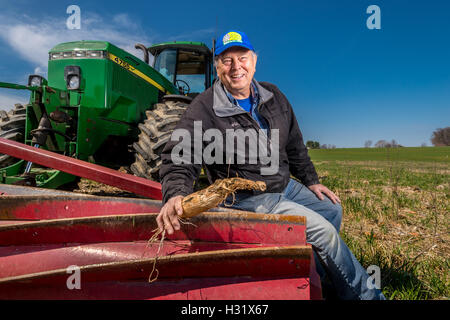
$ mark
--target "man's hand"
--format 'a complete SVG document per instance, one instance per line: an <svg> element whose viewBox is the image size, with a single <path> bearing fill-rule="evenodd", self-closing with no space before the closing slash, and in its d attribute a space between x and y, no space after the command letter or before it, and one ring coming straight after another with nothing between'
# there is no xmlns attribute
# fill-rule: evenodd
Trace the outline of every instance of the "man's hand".
<svg viewBox="0 0 450 320"><path fill-rule="evenodd" d="M326 187L321 184L314 184L316 185L311 185L307 187L312 191L312 192L316 194L316 195L320 200L324 200L324 198L323 194L324 194L334 203L332 204L341 203L341 200L330 190Z"/></svg>
<svg viewBox="0 0 450 320"><path fill-rule="evenodd" d="M165 229L168 233L168 234L172 234L175 230L180 230L180 224L178 218L180 216L183 214L182 201L184 197L180 195L170 198L162 208L156 219L159 228L161 232Z"/></svg>

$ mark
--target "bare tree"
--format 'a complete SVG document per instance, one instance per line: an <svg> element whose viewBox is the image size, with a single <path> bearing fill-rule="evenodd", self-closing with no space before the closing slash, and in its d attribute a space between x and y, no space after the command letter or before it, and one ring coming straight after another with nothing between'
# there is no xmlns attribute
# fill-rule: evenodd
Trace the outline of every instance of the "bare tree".
<svg viewBox="0 0 450 320"><path fill-rule="evenodd" d="M439 128L434 131L431 138L431 141L434 146L450 146L450 127L445 127L447 128Z"/></svg>
<svg viewBox="0 0 450 320"><path fill-rule="evenodd" d="M392 139L391 142L389 142L385 140L381 140L377 141L377 142L374 146L378 148L393 148L402 147L402 145L398 144L398 142L394 139Z"/></svg>
<svg viewBox="0 0 450 320"><path fill-rule="evenodd" d="M394 139L393 138L390 144L390 147L396 148L402 146Z"/></svg>
<svg viewBox="0 0 450 320"><path fill-rule="evenodd" d="M375 147L380 148L384 148L388 146L390 144L385 140L380 140L376 142Z"/></svg>
<svg viewBox="0 0 450 320"><path fill-rule="evenodd" d="M370 148L372 144L372 141L371 140L367 140L364 144L365 149L366 148Z"/></svg>

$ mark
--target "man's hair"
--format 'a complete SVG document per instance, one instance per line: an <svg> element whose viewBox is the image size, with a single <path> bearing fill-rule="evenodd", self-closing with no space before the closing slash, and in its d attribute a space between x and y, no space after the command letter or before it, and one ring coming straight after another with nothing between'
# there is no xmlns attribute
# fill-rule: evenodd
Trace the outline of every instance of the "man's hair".
<svg viewBox="0 0 450 320"><path fill-rule="evenodd" d="M218 66L217 65L217 63L219 59L222 55L222 54L219 55L214 57L214 67ZM253 54L254 58L257 58L257 53L255 51L251 50L248 50Z"/></svg>

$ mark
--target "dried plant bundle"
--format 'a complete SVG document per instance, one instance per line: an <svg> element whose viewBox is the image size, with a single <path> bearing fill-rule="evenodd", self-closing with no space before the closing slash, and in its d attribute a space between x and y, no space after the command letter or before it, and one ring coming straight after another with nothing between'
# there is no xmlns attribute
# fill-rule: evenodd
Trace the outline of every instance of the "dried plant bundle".
<svg viewBox="0 0 450 320"><path fill-rule="evenodd" d="M234 193L238 190L253 190L264 191L266 190L266 186L265 182L259 181L254 181L237 177L233 178L221 179L216 180L213 184L204 189L200 190L185 197L182 201L183 213L180 218L189 218L206 211L217 206L227 198L231 193L234 197Z"/></svg>

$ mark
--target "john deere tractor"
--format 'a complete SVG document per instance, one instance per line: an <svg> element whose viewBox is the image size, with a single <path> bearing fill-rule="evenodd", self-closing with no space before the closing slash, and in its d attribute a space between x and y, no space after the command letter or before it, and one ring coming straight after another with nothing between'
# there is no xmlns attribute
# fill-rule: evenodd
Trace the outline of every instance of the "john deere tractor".
<svg viewBox="0 0 450 320"><path fill-rule="evenodd" d="M30 74L27 86L0 82L0 87L31 91L30 102L25 106L17 105L10 112L0 111L0 137L11 139L36 147L114 168L128 164L135 175L155 180L159 179L160 154L181 115L195 95L202 92L212 84L213 73L211 52L205 44L197 42L177 42L154 45L148 48L138 43L135 48L143 50L143 60L107 42L97 41L79 41L59 44L49 51L48 79ZM74 181L76 177L63 172L41 167L6 155L0 155L0 182L30 185L52 188Z"/></svg>

